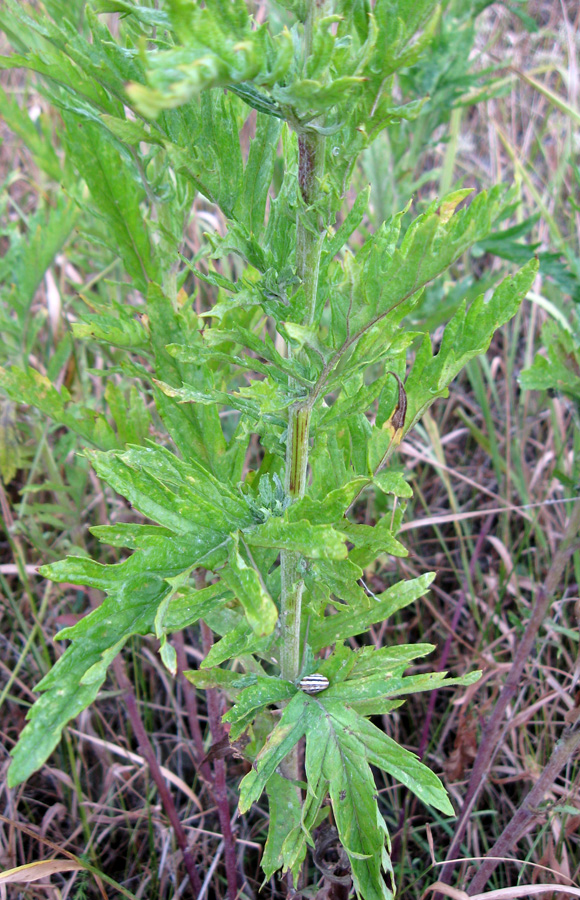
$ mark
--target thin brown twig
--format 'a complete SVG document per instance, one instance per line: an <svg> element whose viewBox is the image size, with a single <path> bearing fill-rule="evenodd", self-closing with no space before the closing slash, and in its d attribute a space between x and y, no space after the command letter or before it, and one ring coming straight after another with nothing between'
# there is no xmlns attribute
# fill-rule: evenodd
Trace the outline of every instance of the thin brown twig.
<svg viewBox="0 0 580 900"><path fill-rule="evenodd" d="M545 583L539 590L523 636L516 652L510 672L493 710L484 728L455 832L446 857L448 861L441 872L440 881L448 884L454 868L453 859L457 856L464 836L472 809L486 781L493 758L498 748L499 738L504 722L504 716L508 705L518 691L523 671L532 651L536 637L543 623L571 553L577 548L577 540L580 529L580 502L576 502L572 511L559 549L555 556L546 578Z"/></svg>

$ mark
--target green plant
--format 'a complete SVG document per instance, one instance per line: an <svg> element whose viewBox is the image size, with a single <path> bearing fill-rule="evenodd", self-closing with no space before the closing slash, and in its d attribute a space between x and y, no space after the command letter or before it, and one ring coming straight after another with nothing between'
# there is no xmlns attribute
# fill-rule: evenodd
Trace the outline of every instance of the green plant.
<svg viewBox="0 0 580 900"><path fill-rule="evenodd" d="M97 0L73 26L58 1L45 2L43 14L6 0L0 22L18 53L1 61L4 66L27 66L42 75L42 92L62 114L67 162L87 186L67 187L84 212L85 236L123 263L106 301L91 292L82 296L89 311L72 326L75 339L101 343L108 362L103 374L124 373L137 387L129 399L108 382L102 412L82 405L33 368L1 369L0 385L12 400L34 405L90 444L85 453L98 476L154 524L116 523L91 529L102 542L134 552L111 566L79 556L43 567L46 578L103 590L107 598L92 613L58 636L72 643L38 687L43 693L31 710L8 773L11 786L23 781L49 757L67 722L94 701L113 661L133 635L156 634L166 668L178 671L172 634L200 620L220 637L190 679L199 688L221 690L233 703L224 720L252 767L240 785L240 809L245 811L267 790L271 825L262 864L267 877L282 867L297 880L315 827L332 811L358 893L366 899L392 896L387 830L377 804L371 764L389 773L445 815L454 813L442 784L428 768L370 721L400 705L405 694L474 680L478 673L451 680L444 673L403 676L410 663L434 649L428 643L350 650L347 641L425 594L434 574L394 584L377 597L365 589L362 575L378 556L403 557L406 551L396 536L411 488L391 460L399 442L471 358L485 351L496 328L512 317L535 276L535 261L454 314L434 355L430 336L405 326L425 287L489 232L515 197L499 186L457 210L470 192L462 189L432 202L400 235L404 210L390 217L354 252L347 245L368 211L369 191L362 191L348 211L343 202L356 162L389 123L418 116L422 103L397 101L397 73L414 62L428 44L439 20L435 2L380 1L371 9L351 0L316 5L295 0L273 10L270 24L256 26L243 2L168 0L161 9L120 0ZM195 193L219 211L200 251L188 256L184 240ZM368 489L384 494L384 515L371 527L349 514ZM313 694L301 689L301 679L314 672L329 680L329 689ZM118 38L109 31L103 13L121 13ZM255 130L246 154L239 139L242 128ZM305 797L298 746L305 740Z"/></svg>
<svg viewBox="0 0 580 900"><path fill-rule="evenodd" d="M413 122L403 120L394 127L386 128L362 156L364 175L372 182L373 194L372 224L378 224L406 203L409 197L424 191L427 185L438 185L441 193L447 193L452 182L461 118L472 107L489 97L509 90L509 84L498 76L499 66L489 67L489 60L476 45L478 16L491 4L486 0L447 0L429 46L429 53L419 57L411 67L399 73L399 82L404 97L424 100L420 116ZM436 150L436 144L446 144L442 160Z"/></svg>
<svg viewBox="0 0 580 900"><path fill-rule="evenodd" d="M532 366L522 372L520 379L522 386L529 390L548 390L559 391L575 403L577 412L580 399L580 340L578 334L578 316L574 316L571 323L564 326L561 321L549 319L542 328L542 340L547 356L539 354L535 357Z"/></svg>

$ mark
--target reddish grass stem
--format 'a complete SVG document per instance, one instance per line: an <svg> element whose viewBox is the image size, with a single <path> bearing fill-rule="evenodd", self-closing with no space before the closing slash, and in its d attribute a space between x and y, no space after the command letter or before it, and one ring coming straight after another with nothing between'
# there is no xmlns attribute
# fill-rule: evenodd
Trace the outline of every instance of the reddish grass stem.
<svg viewBox="0 0 580 900"><path fill-rule="evenodd" d="M570 556L578 547L578 534L580 530L580 501L573 508L560 546L549 569L544 585L538 590L535 602L522 638L516 652L510 672L494 708L485 725L474 763L455 833L446 857L448 861L443 868L440 878L441 882L448 884L455 865L453 859L458 855L472 810L486 780L495 754L498 749L500 735L504 722L504 716L508 705L518 691L525 666L532 652L536 638L549 609L553 596L558 588L566 565Z"/></svg>
<svg viewBox="0 0 580 900"><path fill-rule="evenodd" d="M197 700L195 688L184 675L187 665L184 644L183 632L178 632L173 635L173 639L177 660L177 675L182 689L188 716L189 730L194 744L197 757L197 763L203 777L213 790L213 777L209 763L204 759L205 753L197 706Z"/></svg>
<svg viewBox="0 0 580 900"><path fill-rule="evenodd" d="M172 796L168 788L162 773L154 750L146 731L138 709L135 693L133 687L126 674L121 657L117 656L114 662L114 669L119 684L123 692L123 697L130 722L138 742L140 752L147 764L158 791L162 805L167 815L175 834L176 839L182 853L185 867L195 896L198 896L201 890L201 880L196 867L193 856L189 848L187 836L181 822Z"/></svg>
<svg viewBox="0 0 580 900"><path fill-rule="evenodd" d="M470 883L467 892L470 896L481 892L503 857L505 858L523 835L532 822L543 815L538 808L561 771L580 746L580 728L576 727L566 729L554 749L548 762L536 783L527 794L514 815L486 856L484 861Z"/></svg>
<svg viewBox="0 0 580 900"><path fill-rule="evenodd" d="M214 777L214 793L224 844L224 856L229 900L236 900L238 892L238 875L235 842L231 826L229 804L227 793L225 760L217 755L213 761ZM221 701L219 694L216 689L206 689L206 700L210 730L213 744L218 746L226 736L221 720L222 716ZM202 641L204 654L207 656L213 644L213 636L211 630L205 623L201 622Z"/></svg>

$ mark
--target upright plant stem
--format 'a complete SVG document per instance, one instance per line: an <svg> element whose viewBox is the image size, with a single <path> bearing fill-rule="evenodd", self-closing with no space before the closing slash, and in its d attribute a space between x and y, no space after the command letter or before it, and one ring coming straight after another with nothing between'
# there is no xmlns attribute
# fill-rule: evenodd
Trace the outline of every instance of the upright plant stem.
<svg viewBox="0 0 580 900"><path fill-rule="evenodd" d="M284 550L281 554L281 576L282 580L281 619L282 632L281 649L281 673L283 678L290 681L296 681L300 671L300 642L301 604L304 585L300 569L301 558L298 553ZM286 492L293 500L302 498L306 485L309 439L310 410L306 407L298 407L291 410L289 424L286 465Z"/></svg>
<svg viewBox="0 0 580 900"><path fill-rule="evenodd" d="M299 155L299 166L298 175L300 191L306 207L298 210L296 236L296 268L304 290L306 305L305 325L312 326L315 314L323 231L318 210L313 207L320 196L320 185L324 172L325 138L315 133L301 134L298 139Z"/></svg>
<svg viewBox="0 0 580 900"><path fill-rule="evenodd" d="M318 281L323 232L318 202L321 196L321 181L324 174L325 154L325 138L314 132L298 134L299 163L298 180L303 204L298 210L296 228L296 268L305 296L304 326L313 326L315 319ZM304 587L301 571L301 558L299 554L284 550L281 554L281 673L283 678L295 682L300 672L300 631L302 598ZM286 493L294 501L304 496L307 476L311 406L306 403L297 403L289 412L286 464ZM310 1L304 27L304 40L305 60L311 55L316 17L321 14L321 8L315 0ZM299 779L298 751L296 747L287 758L283 767L287 778Z"/></svg>

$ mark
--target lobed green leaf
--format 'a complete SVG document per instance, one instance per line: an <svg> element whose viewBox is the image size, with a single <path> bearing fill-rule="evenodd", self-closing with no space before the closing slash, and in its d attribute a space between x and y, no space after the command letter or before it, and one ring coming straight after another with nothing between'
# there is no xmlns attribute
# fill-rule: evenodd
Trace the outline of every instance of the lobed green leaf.
<svg viewBox="0 0 580 900"><path fill-rule="evenodd" d="M316 652L332 644L365 631L372 625L378 622L383 621L396 611L408 605L426 592L435 577L435 573L428 573L417 578L396 584L378 596L378 602L359 612L349 610L326 616L324 619L311 621L309 640L312 649Z"/></svg>
<svg viewBox="0 0 580 900"><path fill-rule="evenodd" d="M221 571L221 578L232 591L244 608L247 619L255 634L259 637L270 635L274 630L278 617L278 610L266 588L259 572L252 564L247 564L240 551L238 538L235 534L230 547L228 562L228 566Z"/></svg>

